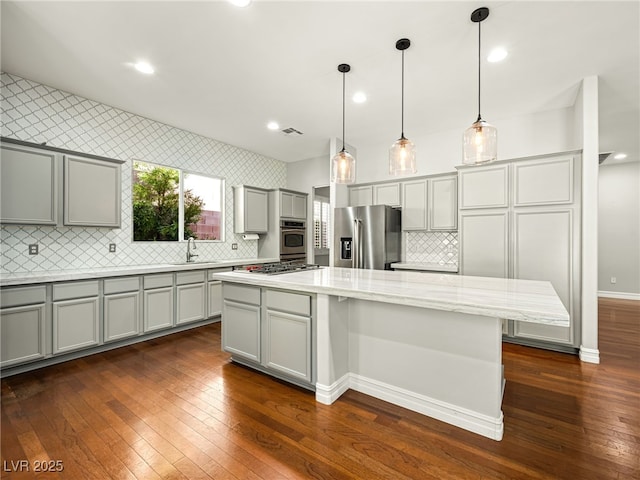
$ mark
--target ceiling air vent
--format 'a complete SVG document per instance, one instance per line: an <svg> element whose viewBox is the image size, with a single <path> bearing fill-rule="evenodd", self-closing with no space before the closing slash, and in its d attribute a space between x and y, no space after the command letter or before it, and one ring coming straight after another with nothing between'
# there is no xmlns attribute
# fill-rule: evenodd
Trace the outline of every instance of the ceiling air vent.
<svg viewBox="0 0 640 480"><path fill-rule="evenodd" d="M600 153L599 156L599 164L602 164L612 153L613 152L609 152L607 153Z"/></svg>
<svg viewBox="0 0 640 480"><path fill-rule="evenodd" d="M303 133L295 128L290 127L282 130L283 133L287 135L297 134L298 135L303 135Z"/></svg>

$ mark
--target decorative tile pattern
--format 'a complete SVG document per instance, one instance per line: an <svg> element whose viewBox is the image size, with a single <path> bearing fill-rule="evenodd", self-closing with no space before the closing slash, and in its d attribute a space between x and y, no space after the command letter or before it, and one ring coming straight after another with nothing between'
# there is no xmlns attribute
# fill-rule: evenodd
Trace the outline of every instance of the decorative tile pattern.
<svg viewBox="0 0 640 480"><path fill-rule="evenodd" d="M63 227L1 226L0 273L43 271L176 262L184 260L186 248L182 243L132 242L132 203L131 194L132 160L140 160L218 176L225 179L225 242L198 242L199 260L257 257L257 241L246 241L233 232L233 185L246 184L264 188L281 188L286 186L286 163L158 122L3 72L0 76L1 136L37 143L45 142L51 146L124 160L122 167L122 229ZM40 255L28 256L28 243L39 243ZM117 243L117 253L108 253L108 243ZM238 243L238 250L231 250L231 243Z"/></svg>
<svg viewBox="0 0 640 480"><path fill-rule="evenodd" d="M406 237L406 262L427 263L433 263L443 265L457 265L458 261L458 232L407 232Z"/></svg>

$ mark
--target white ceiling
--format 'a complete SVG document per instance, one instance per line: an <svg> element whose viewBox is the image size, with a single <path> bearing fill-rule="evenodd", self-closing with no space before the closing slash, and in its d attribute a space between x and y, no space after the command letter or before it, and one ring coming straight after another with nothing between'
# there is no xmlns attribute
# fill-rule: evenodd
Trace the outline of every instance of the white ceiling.
<svg viewBox="0 0 640 480"><path fill-rule="evenodd" d="M413 43L405 55L405 128L408 137L419 129L421 134L467 128L477 116L477 26L468 19L473 9L486 5L492 12L482 26L483 54L498 44L509 49L507 60L496 64L483 63L482 114L489 122L572 105L582 78L597 74L600 79L600 151L627 151L631 160L639 159L640 112L640 3L636 1L437 2L431 1L280 1L258 0L243 10L223 1L61 2L1 1L1 70L284 161L295 161L327 154L329 137L341 137L342 78L336 65L349 62L353 70L346 76L348 94L362 89L369 96L366 104L347 103L347 142L357 148L387 138L391 144L400 134L400 53L394 48L397 39L407 37ZM146 59L156 67L156 75L144 76L130 67L137 59ZM294 127L305 135L287 135L265 129L268 121L277 120L282 128Z"/></svg>

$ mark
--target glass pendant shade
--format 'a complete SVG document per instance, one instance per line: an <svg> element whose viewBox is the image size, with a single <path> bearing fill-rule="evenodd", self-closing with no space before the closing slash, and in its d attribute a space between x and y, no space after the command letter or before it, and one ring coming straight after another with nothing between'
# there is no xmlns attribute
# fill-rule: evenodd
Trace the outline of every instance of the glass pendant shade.
<svg viewBox="0 0 640 480"><path fill-rule="evenodd" d="M416 154L415 145L403 136L394 143L389 150L389 173L393 175L413 174L417 172L416 163Z"/></svg>
<svg viewBox="0 0 640 480"><path fill-rule="evenodd" d="M468 128L464 133L463 146L463 164L468 165L472 165L485 163L497 160L497 128L481 119L479 119Z"/></svg>
<svg viewBox="0 0 640 480"><path fill-rule="evenodd" d="M343 184L350 184L355 182L355 158L344 149L332 158L331 177L331 181L334 183Z"/></svg>

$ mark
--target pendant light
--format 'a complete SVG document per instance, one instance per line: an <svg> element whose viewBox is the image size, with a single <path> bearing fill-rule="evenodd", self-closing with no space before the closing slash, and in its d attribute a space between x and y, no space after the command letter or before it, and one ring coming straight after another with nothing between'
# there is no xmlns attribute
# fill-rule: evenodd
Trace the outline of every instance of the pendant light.
<svg viewBox="0 0 640 480"><path fill-rule="evenodd" d="M396 42L396 48L402 52L402 83L401 124L401 136L391 147L389 151L389 173L393 175L413 174L417 172L415 156L415 147L413 143L404 136L404 51L410 47L410 39L403 38Z"/></svg>
<svg viewBox="0 0 640 480"><path fill-rule="evenodd" d="M345 77L346 73L350 71L350 65L346 64L340 64L337 70L343 74L343 95L342 104L343 108L342 113L342 150L332 158L331 178L331 182L342 184L350 184L355 182L355 158L345 150Z"/></svg>
<svg viewBox="0 0 640 480"><path fill-rule="evenodd" d="M463 164L480 164L490 162L496 160L497 156L497 128L482 119L480 111L481 83L480 69L481 63L481 38L480 23L489 16L489 8L483 7L475 10L471 15L471 21L478 24L478 116L476 122L471 125L464 133L463 146Z"/></svg>

